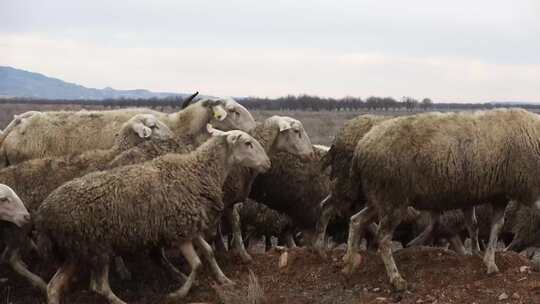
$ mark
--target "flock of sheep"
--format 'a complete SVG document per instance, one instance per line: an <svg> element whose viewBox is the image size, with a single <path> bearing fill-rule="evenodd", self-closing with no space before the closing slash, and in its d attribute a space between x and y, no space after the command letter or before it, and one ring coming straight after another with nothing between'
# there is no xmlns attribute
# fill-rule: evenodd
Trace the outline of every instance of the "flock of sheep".
<svg viewBox="0 0 540 304"><path fill-rule="evenodd" d="M392 241L396 238L410 246L432 244L444 239L460 254L468 254L461 237L469 236L472 252L478 255L485 240L484 262L488 273L498 272L495 255L500 234L510 236L507 249L519 250L540 244L540 116L523 110L513 109L455 113L426 113L395 118L372 115L361 115L349 121L336 135L330 148L312 144L300 121L289 117L273 116L257 124L244 107L232 99L205 99L194 102L192 97L186 100L181 111L170 114L144 109L66 112L29 112L16 116L0 135L0 220L11 224L3 227L5 248L2 257L14 270L46 295L49 304L58 304L73 278L83 270L90 269L90 289L115 304L126 303L115 295L109 284L109 269L112 264L121 277L130 276L122 257L136 253L146 255L184 284L166 297L173 300L186 296L195 282L202 255L220 284L232 284L214 258L214 250L234 249L246 263L252 259L246 248L251 239L265 236L268 248L273 235L292 248L298 242L315 249L324 257L330 240L347 242L343 273L350 274L360 265L359 246L364 237L377 246L392 285L398 291L405 290L408 284L399 273L392 254ZM48 283L29 269L20 256L28 250L36 250L45 261L54 262L59 268ZM190 273L185 275L168 260L166 249L177 248L190 266Z"/></svg>

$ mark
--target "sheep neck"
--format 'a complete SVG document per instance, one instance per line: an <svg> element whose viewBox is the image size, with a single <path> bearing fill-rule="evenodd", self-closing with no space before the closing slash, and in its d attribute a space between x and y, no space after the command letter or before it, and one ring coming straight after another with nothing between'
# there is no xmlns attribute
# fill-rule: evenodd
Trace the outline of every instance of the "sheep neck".
<svg viewBox="0 0 540 304"><path fill-rule="evenodd" d="M211 109L205 107L199 102L197 102L180 111L169 115L169 126L175 134L180 135L196 136L200 134L205 132L207 124L211 121L212 117Z"/></svg>
<svg viewBox="0 0 540 304"><path fill-rule="evenodd" d="M194 172L202 172L201 177L211 180L221 189L227 176L234 164L231 160L229 149L224 136L212 137L193 152L189 154L168 154L156 160L159 167L170 172L174 176L176 171L184 175L185 171L181 169L187 163L193 166ZM179 175L178 178L186 178ZM181 170L176 170L178 167Z"/></svg>
<svg viewBox="0 0 540 304"><path fill-rule="evenodd" d="M250 133L261 145L264 149L267 154L273 152L274 145L277 138L279 134L279 130L276 125L268 122L268 120L263 123L256 126Z"/></svg>

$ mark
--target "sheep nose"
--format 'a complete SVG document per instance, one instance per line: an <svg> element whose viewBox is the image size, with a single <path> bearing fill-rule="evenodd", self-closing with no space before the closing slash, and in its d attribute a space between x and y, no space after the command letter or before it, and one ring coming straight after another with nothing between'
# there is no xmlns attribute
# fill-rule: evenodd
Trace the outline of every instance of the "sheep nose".
<svg viewBox="0 0 540 304"><path fill-rule="evenodd" d="M23 216L23 220L26 222L30 222L31 218L30 214L24 214Z"/></svg>

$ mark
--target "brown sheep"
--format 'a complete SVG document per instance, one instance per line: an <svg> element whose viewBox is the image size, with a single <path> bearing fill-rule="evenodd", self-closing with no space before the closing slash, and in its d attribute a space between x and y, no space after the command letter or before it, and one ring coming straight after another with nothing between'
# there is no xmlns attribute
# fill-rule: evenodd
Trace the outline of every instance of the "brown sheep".
<svg viewBox="0 0 540 304"><path fill-rule="evenodd" d="M355 148L359 140L374 126L391 118L391 117L375 115L362 115L346 122L344 126L338 131L328 152L322 161L324 168L330 168L330 177L332 181L330 192L331 194L324 200L320 218L317 224L317 234L314 246L320 254L324 256L325 240L327 227L330 220L334 213L339 217L344 218L348 218L363 207L364 201L360 198L358 188L349 177L349 174Z"/></svg>
<svg viewBox="0 0 540 304"><path fill-rule="evenodd" d="M294 155L299 158L308 158L313 155L313 149L309 137L305 131L301 122L293 118L280 116L271 116L249 133L261 143L267 153L271 158L275 155L281 153L289 155ZM234 214L234 204L244 202L248 197L251 191L252 185L258 175L256 171L246 168L236 168L230 172L224 187L225 218L232 229L233 237L233 247L237 251L244 262L250 262L251 258L244 247L244 243L242 239L240 220L238 214Z"/></svg>
<svg viewBox="0 0 540 304"><path fill-rule="evenodd" d="M330 190L330 179L328 173L321 173L321 161L326 153L325 149L315 148L315 157L312 159L304 160L296 156L285 153L278 153L271 157L272 164L272 168L264 174L260 174L255 180L249 197L257 202L265 205L272 209L288 216L292 221L295 227L301 231L304 237L309 243L312 239L321 210L320 203L328 194Z"/></svg>

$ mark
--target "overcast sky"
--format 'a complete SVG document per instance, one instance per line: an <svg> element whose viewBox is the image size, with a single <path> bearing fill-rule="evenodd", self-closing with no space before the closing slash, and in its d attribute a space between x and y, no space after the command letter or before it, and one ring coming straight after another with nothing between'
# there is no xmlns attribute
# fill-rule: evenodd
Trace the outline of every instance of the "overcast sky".
<svg viewBox="0 0 540 304"><path fill-rule="evenodd" d="M102 88L108 86L120 89L145 88L156 91L190 92L195 90L214 95L277 97L288 94L313 94L332 97L357 96L430 97L437 101L540 100L540 0L406 0L333 0L253 1L229 0L225 1L189 0L118 1L104 0L79 1L71 0L0 0L0 64L37 72L90 87Z"/></svg>

